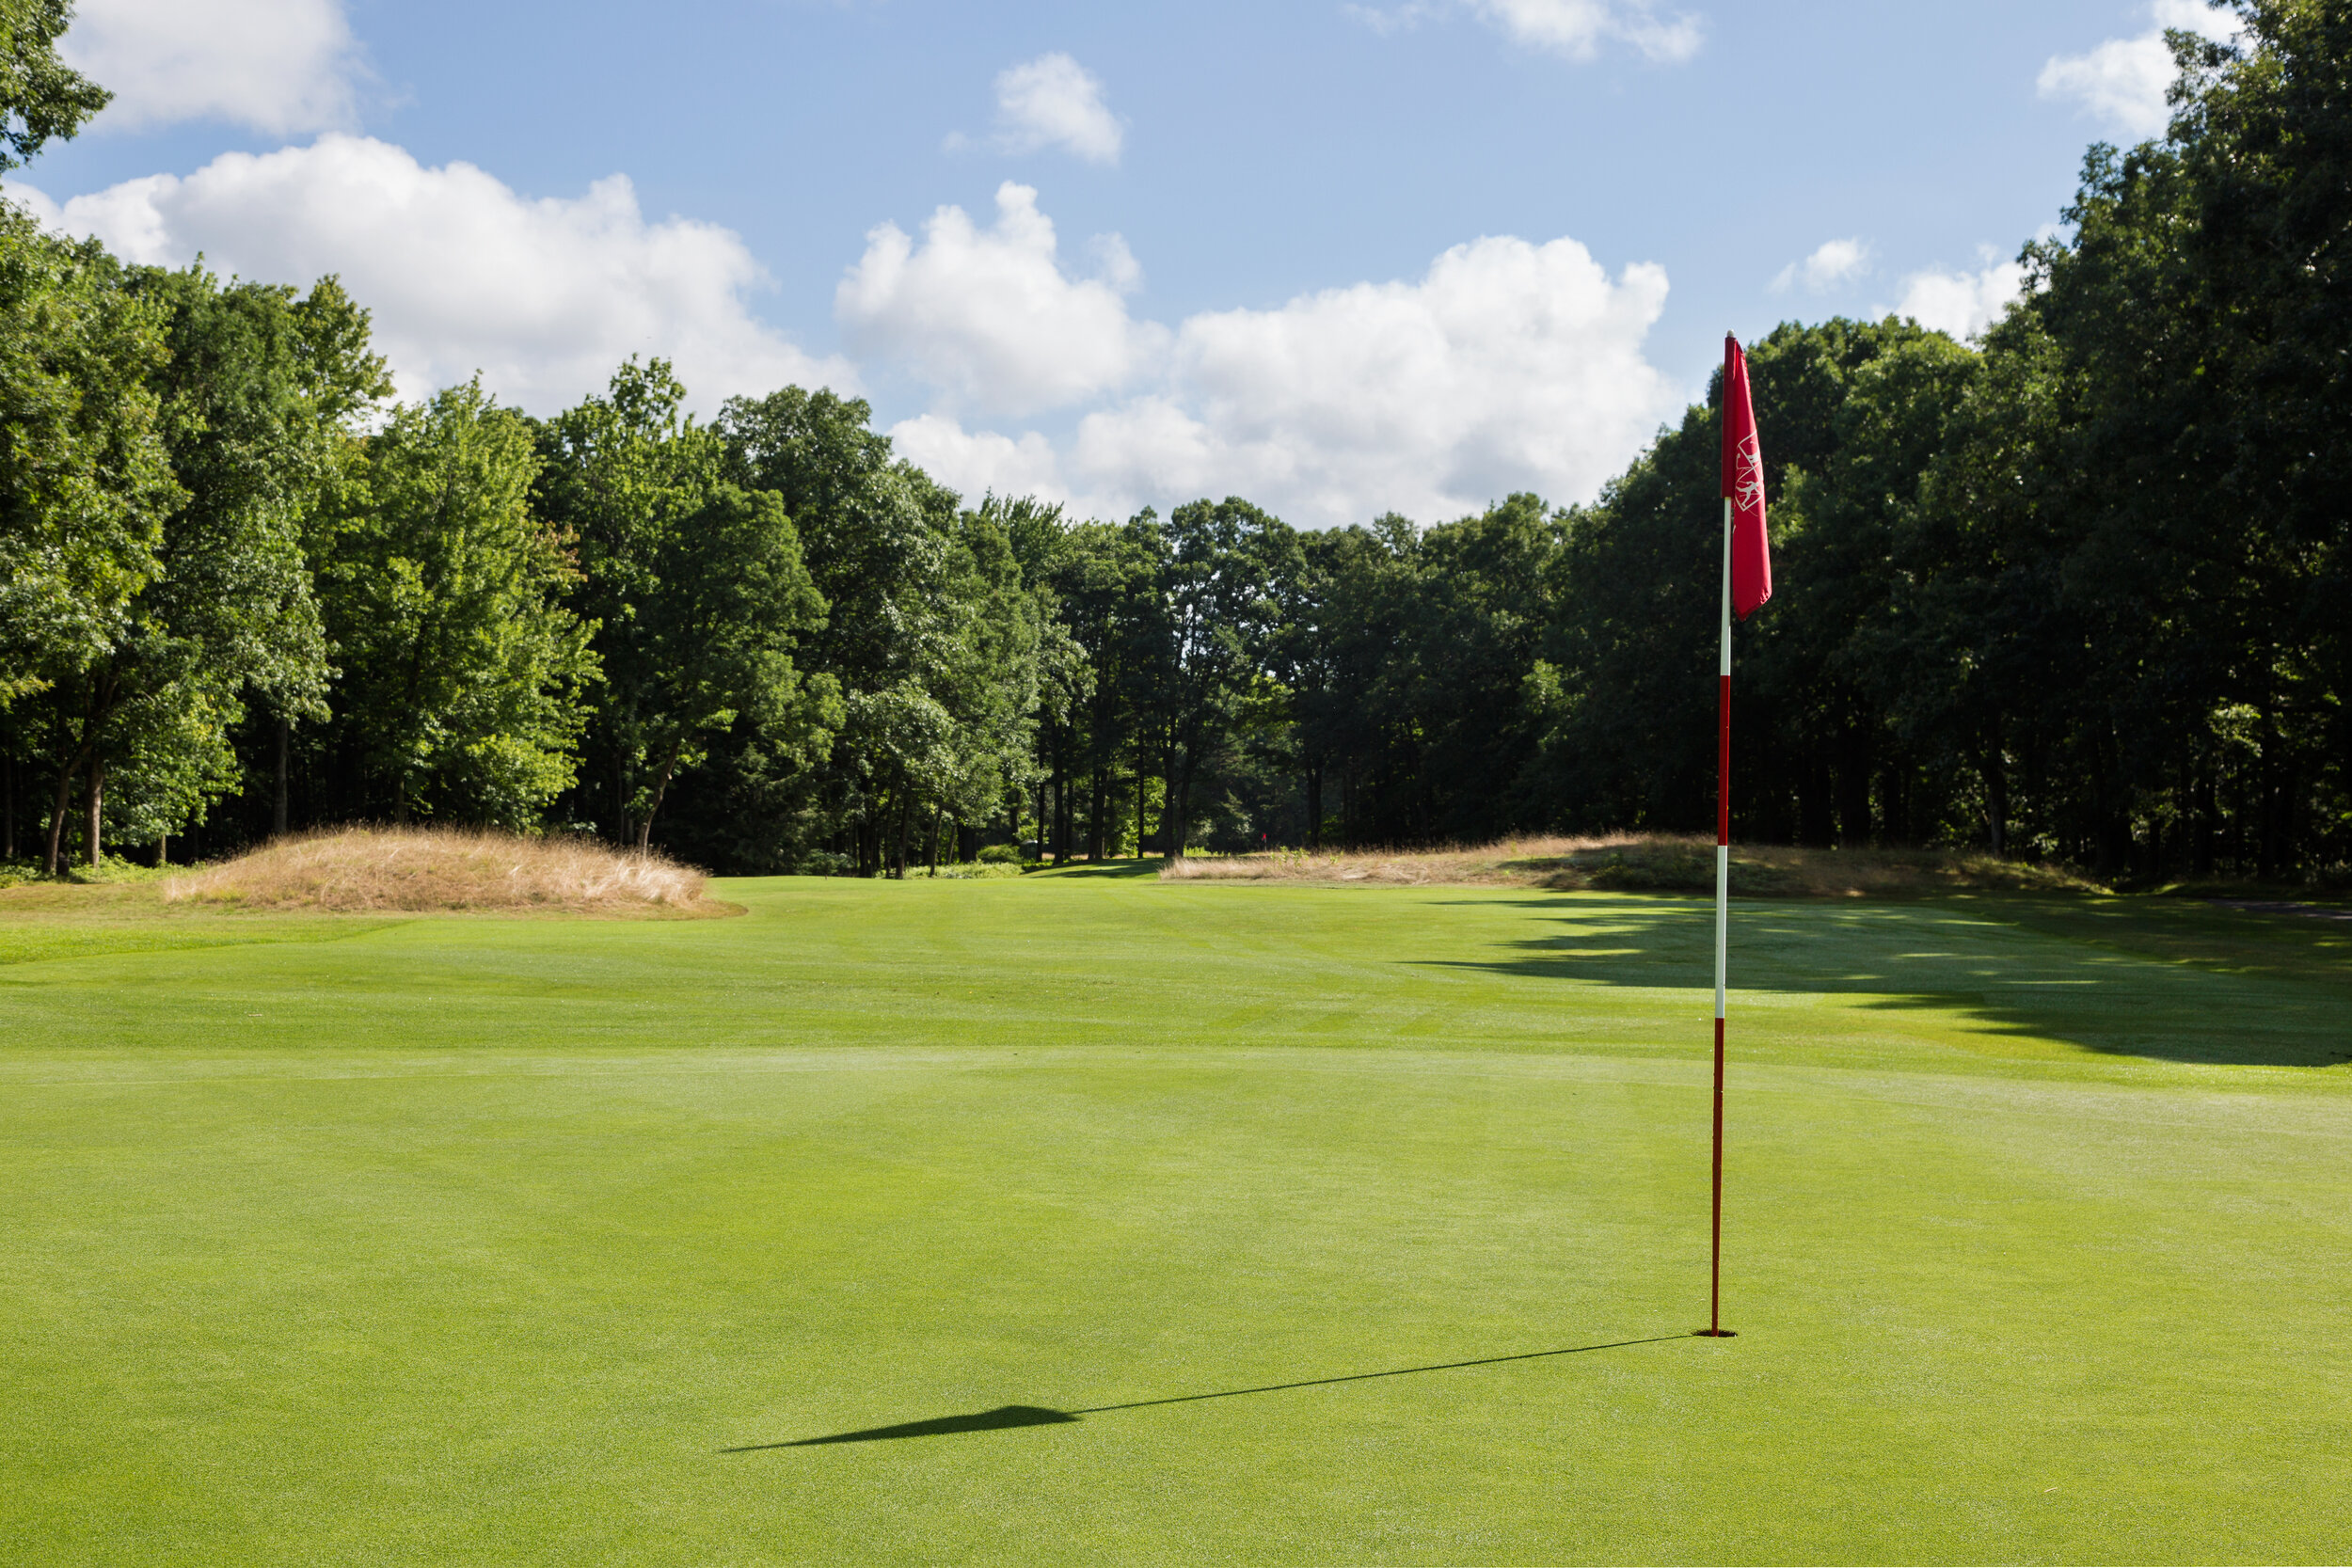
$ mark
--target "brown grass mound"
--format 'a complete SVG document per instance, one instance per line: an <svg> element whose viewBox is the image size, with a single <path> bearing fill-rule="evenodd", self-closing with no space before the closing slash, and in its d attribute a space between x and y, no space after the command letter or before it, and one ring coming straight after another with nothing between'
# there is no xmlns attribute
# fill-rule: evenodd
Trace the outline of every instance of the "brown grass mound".
<svg viewBox="0 0 2352 1568"><path fill-rule="evenodd" d="M528 838L495 831L430 827L356 827L284 837L230 861L167 879L163 899L270 910L526 911L602 914L692 914L727 912L727 907L703 898L707 877L658 854L641 855L580 838Z"/></svg>
<svg viewBox="0 0 2352 1568"><path fill-rule="evenodd" d="M1549 889L1711 894L1715 877L1714 843L1700 836L1624 834L1595 837L1528 837L1484 846L1417 850L1283 851L1231 857L1191 858L1168 863L1159 874L1169 879L1275 880L1328 883L1531 886ZM1897 897L1962 890L2036 892L2091 890L2094 885L2066 871L1964 852L1891 849L1851 850L1735 845L1731 863L1732 890L1745 896Z"/></svg>

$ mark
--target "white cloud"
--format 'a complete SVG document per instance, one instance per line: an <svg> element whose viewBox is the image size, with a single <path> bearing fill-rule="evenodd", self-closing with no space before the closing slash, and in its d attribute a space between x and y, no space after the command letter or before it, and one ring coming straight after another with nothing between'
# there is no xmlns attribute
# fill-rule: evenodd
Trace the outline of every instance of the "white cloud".
<svg viewBox="0 0 2352 1568"><path fill-rule="evenodd" d="M371 139L330 134L310 146L260 155L227 153L189 176L151 175L56 205L14 182L8 191L57 228L97 236L128 261L179 266L201 253L208 266L226 275L302 284L331 271L373 314L375 347L389 357L404 397L412 398L480 372L504 402L549 413L601 385L631 352L671 357L700 408L736 392L762 392L788 383L853 388L854 373L838 360L817 361L756 321L744 299L765 278L739 237L725 229L675 217L648 224L625 175L599 180L579 198L526 198L470 164L423 167L405 150Z"/></svg>
<svg viewBox="0 0 2352 1568"><path fill-rule="evenodd" d="M866 251L837 287L834 310L855 347L894 356L954 401L993 412L1020 415L1068 404L1124 386L1143 371L1166 345L1165 329L1130 320L1123 296L1136 286L1140 274L1123 242L1114 234L1096 241L1097 276L1073 278L1060 268L1054 225L1038 208L1036 189L1008 181L996 192L997 223L982 231L959 206L942 206L925 225L921 245L888 222L869 232Z"/></svg>
<svg viewBox="0 0 2352 1568"><path fill-rule="evenodd" d="M1103 83L1068 54L1056 52L1008 69L995 77L997 148L1011 153L1026 153L1057 147L1087 161L1103 165L1116 165L1122 147L1123 126L1104 103Z"/></svg>
<svg viewBox="0 0 2352 1568"><path fill-rule="evenodd" d="M1467 9L1516 41L1579 60L1591 59L1604 43L1623 42L1654 60L1677 62L1692 56L1703 43L1704 30L1697 18L1685 14L1660 16L1652 0L1407 0L1387 8L1350 4L1343 9L1382 35L1406 30L1448 9Z"/></svg>
<svg viewBox="0 0 2352 1568"><path fill-rule="evenodd" d="M1008 437L932 415L893 430L910 454L959 489L1030 489L1105 516L1205 495L1245 494L1302 525L1360 522L1391 508L1429 521L1471 512L1513 490L1535 489L1556 501L1589 499L1680 404L1679 392L1643 356L1644 339L1663 307L1667 278L1656 265L1629 265L1615 280L1574 240L1539 245L1502 236L1452 248L1418 280L1359 284L1301 296L1276 309L1207 312L1183 322L1155 381L1124 402L1088 413L1060 450L1034 432Z"/></svg>
<svg viewBox="0 0 2352 1568"><path fill-rule="evenodd" d="M363 69L340 0L78 0L72 25L59 45L62 58L117 94L96 123L101 127L128 129L190 119L224 119L278 135L354 125L356 88Z"/></svg>
<svg viewBox="0 0 2352 1568"><path fill-rule="evenodd" d="M1621 41L1656 60L1685 60L1697 52L1703 37L1698 21L1685 14L1661 19L1648 0L1470 0L1474 11L1516 40L1580 59L1590 58L1603 41Z"/></svg>
<svg viewBox="0 0 2352 1568"><path fill-rule="evenodd" d="M988 493L1014 497L1036 494L1056 501L1069 499L1057 454L1044 436L1032 431L1014 437L989 431L967 432L952 417L928 414L895 424L890 433L897 452L973 499Z"/></svg>
<svg viewBox="0 0 2352 1568"><path fill-rule="evenodd" d="M1971 338L1992 325L2023 292L2026 274L2020 262L1987 260L1987 264L1976 272L1931 270L1914 274L1905 279L1905 292L1894 313L1915 320L1920 325L1963 339Z"/></svg>
<svg viewBox="0 0 2352 1568"><path fill-rule="evenodd" d="M2151 31L2134 38L2110 40L2081 55L2049 58L2038 77L2038 90L2044 99L2075 101L2080 110L2122 135L2137 139L2162 135L2170 121L2166 94L2175 76L2174 63L2164 35L2167 29L2185 30L2217 40L2232 40L2241 32L2238 19L2230 11L2214 9L2200 0L2153 0Z"/></svg>
<svg viewBox="0 0 2352 1568"><path fill-rule="evenodd" d="M1857 237L1827 241L1801 261L1791 263L1775 277L1771 286L1773 292L1786 292L1800 280L1809 292L1820 293L1861 276L1867 267L1869 246Z"/></svg>

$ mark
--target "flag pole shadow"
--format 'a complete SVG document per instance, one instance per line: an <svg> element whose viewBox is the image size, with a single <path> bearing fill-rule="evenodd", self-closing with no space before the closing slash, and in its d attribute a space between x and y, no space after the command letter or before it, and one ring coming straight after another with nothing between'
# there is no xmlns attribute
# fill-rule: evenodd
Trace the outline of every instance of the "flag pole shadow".
<svg viewBox="0 0 2352 1568"><path fill-rule="evenodd" d="M1084 1417L1162 1406L1275 1393L1343 1384L1550 1358L1681 1339L1689 1337L1678 1334L1261 1386L1064 1410L1013 1403L987 1410L791 1440L737 1446L718 1450L729 1454L839 1444L881 1441L1079 1422Z"/></svg>

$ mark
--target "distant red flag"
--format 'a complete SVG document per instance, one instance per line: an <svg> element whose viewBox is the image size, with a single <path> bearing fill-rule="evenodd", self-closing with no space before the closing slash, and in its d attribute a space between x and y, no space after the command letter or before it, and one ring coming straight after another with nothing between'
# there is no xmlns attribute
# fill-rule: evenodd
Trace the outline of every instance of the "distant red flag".
<svg viewBox="0 0 2352 1568"><path fill-rule="evenodd" d="M1735 337L1725 336L1724 395L1722 495L1733 501L1732 600L1735 612L1742 621L1771 597L1772 592L1767 527L1764 478L1744 354Z"/></svg>

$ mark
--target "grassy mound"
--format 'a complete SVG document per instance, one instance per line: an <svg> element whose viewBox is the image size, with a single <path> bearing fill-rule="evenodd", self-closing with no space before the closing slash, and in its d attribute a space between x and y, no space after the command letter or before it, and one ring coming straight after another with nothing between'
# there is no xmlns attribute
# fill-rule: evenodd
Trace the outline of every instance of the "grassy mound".
<svg viewBox="0 0 2352 1568"><path fill-rule="evenodd" d="M165 901L274 910L531 911L615 914L724 912L724 908L704 898L706 876L657 854L638 855L581 838L527 838L496 831L440 827L354 827L282 838L231 861L169 878L162 889Z"/></svg>
<svg viewBox="0 0 2352 1568"><path fill-rule="evenodd" d="M1431 885L1533 886L1549 889L1690 893L1713 891L1716 861L1713 841L1695 836L1619 834L1597 837L1530 837L1480 846L1412 850L1288 851L1171 862L1160 874L1168 879ZM2093 890L2094 885L2069 872L1965 852L1896 849L1850 850L1772 846L1734 846L1731 888L1744 896L1896 897L1962 890L2033 892Z"/></svg>

